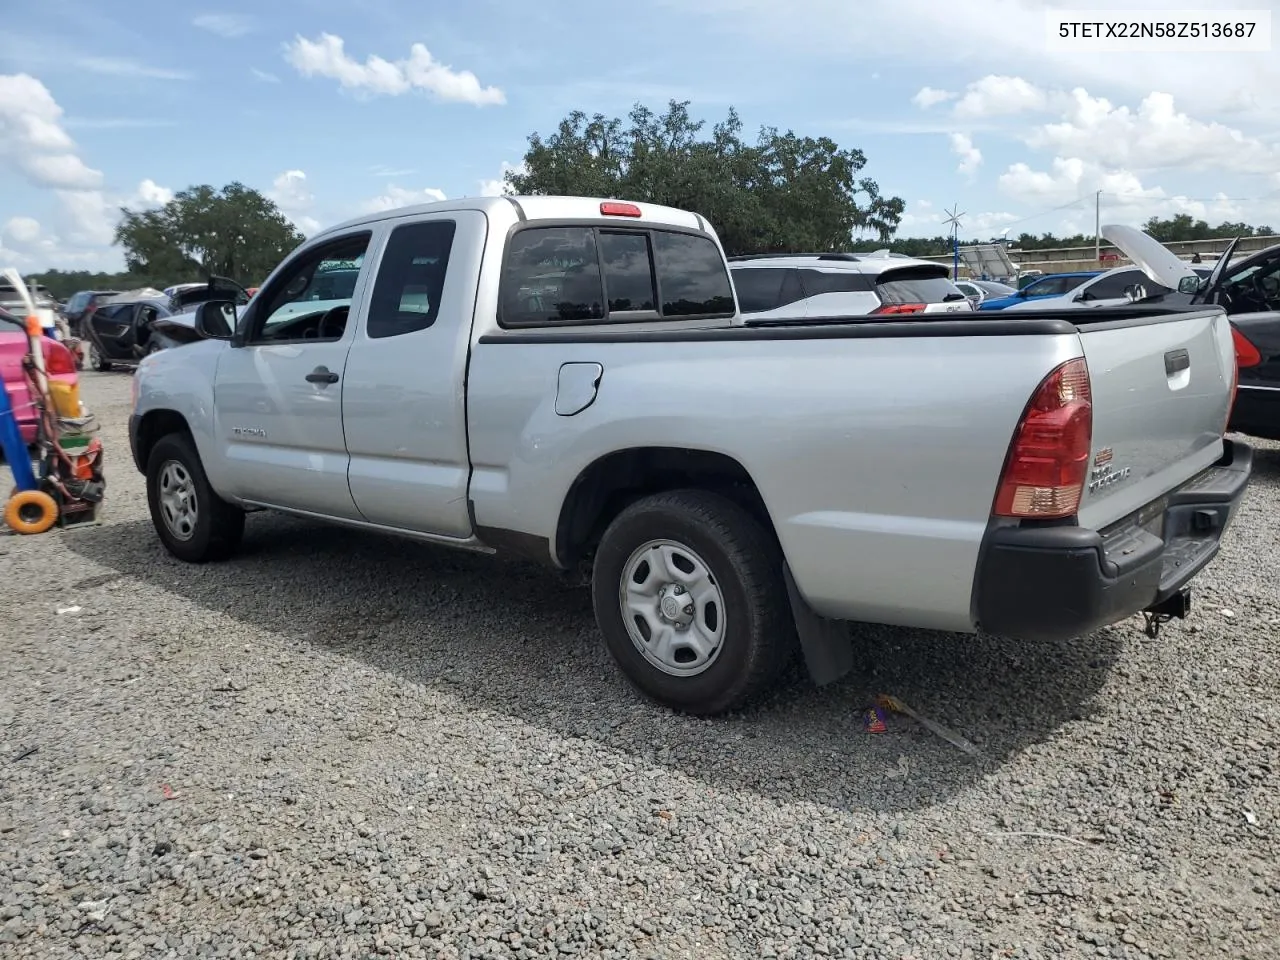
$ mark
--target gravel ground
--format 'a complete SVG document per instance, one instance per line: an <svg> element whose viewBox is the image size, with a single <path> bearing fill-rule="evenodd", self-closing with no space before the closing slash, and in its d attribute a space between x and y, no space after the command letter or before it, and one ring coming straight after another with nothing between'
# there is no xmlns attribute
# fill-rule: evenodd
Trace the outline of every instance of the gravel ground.
<svg viewBox="0 0 1280 960"><path fill-rule="evenodd" d="M895 957L1280 957L1280 674L1276 660L1280 615L1280 446L1261 444L1253 488L1216 564L1199 580L1196 613L1148 641L1137 619L1070 644L1040 647L884 628L867 630L876 674L818 691L798 676L770 702L740 717L702 722L641 703L610 666L593 626L588 595L542 571L262 514L251 516L242 558L198 569L169 560L155 539L125 439L129 375L85 373L83 393L103 421L110 480L102 527L30 538L0 536L0 956L6 957ZM859 710L883 690L977 742L983 755L968 756L906 717L891 717L886 735L863 733Z"/></svg>

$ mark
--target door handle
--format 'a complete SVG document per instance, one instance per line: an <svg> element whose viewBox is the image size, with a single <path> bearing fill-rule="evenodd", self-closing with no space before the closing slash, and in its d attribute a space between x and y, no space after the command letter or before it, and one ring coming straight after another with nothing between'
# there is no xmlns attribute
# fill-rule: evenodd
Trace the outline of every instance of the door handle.
<svg viewBox="0 0 1280 960"><path fill-rule="evenodd" d="M1178 349L1165 353L1164 358L1165 367L1167 376L1172 376L1190 368L1191 362L1188 349Z"/></svg>
<svg viewBox="0 0 1280 960"><path fill-rule="evenodd" d="M315 383L326 383L330 384L338 382L339 378L339 374L329 371L325 366L320 366L305 376L305 378L308 382Z"/></svg>

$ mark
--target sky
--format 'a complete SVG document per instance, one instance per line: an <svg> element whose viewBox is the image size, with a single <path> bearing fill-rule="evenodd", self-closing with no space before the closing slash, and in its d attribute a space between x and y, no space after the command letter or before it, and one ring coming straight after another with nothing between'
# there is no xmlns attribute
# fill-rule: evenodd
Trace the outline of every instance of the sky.
<svg viewBox="0 0 1280 960"><path fill-rule="evenodd" d="M1027 0L812 0L790 5L772 0L378 0L175 3L170 0L42 0L7 21L0 39L0 267L120 270L124 259L111 240L121 209L154 209L188 186L239 181L268 194L304 233L374 210L427 200L496 193L504 171L520 164L531 132L550 133L572 109L623 117L637 100L658 110L676 98L711 125L735 107L749 132L766 125L831 139L868 156L864 174L907 203L899 236L942 235L947 207L960 210L962 236L1093 233L1097 192L1103 224L1178 214L1280 226L1280 52L1100 51L1046 40L1045 11L1101 5ZM1280 0L1183 2L1183 8L1280 11ZM1108 15L1134 18L1163 6L1128 0Z"/></svg>

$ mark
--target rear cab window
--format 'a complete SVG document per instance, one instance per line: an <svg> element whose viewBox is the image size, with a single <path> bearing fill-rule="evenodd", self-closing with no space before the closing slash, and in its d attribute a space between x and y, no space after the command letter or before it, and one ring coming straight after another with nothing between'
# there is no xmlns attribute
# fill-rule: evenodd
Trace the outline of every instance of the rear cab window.
<svg viewBox="0 0 1280 960"><path fill-rule="evenodd" d="M514 232L508 244L501 277L499 322L502 327L549 326L722 318L735 315L734 291L719 247L707 235L668 227L629 228L606 225L533 226Z"/></svg>

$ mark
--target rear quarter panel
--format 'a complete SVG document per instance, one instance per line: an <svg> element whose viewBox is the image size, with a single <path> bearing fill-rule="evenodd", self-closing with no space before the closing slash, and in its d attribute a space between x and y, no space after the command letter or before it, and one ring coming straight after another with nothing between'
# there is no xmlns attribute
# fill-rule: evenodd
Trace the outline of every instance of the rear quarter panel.
<svg viewBox="0 0 1280 960"><path fill-rule="evenodd" d="M751 475L764 499L801 592L819 613L832 617L952 630L971 630L971 590L979 550L1011 435L1029 397L1048 370L1081 352L1075 335L882 339L780 339L736 341L596 343L479 342L473 348L468 381L468 424L473 470L471 492L478 523L555 540L562 504L574 480L594 461L614 451L645 446L680 447L718 452L736 459ZM574 417L555 414L558 368L569 361L600 363L605 368L596 402Z"/></svg>

